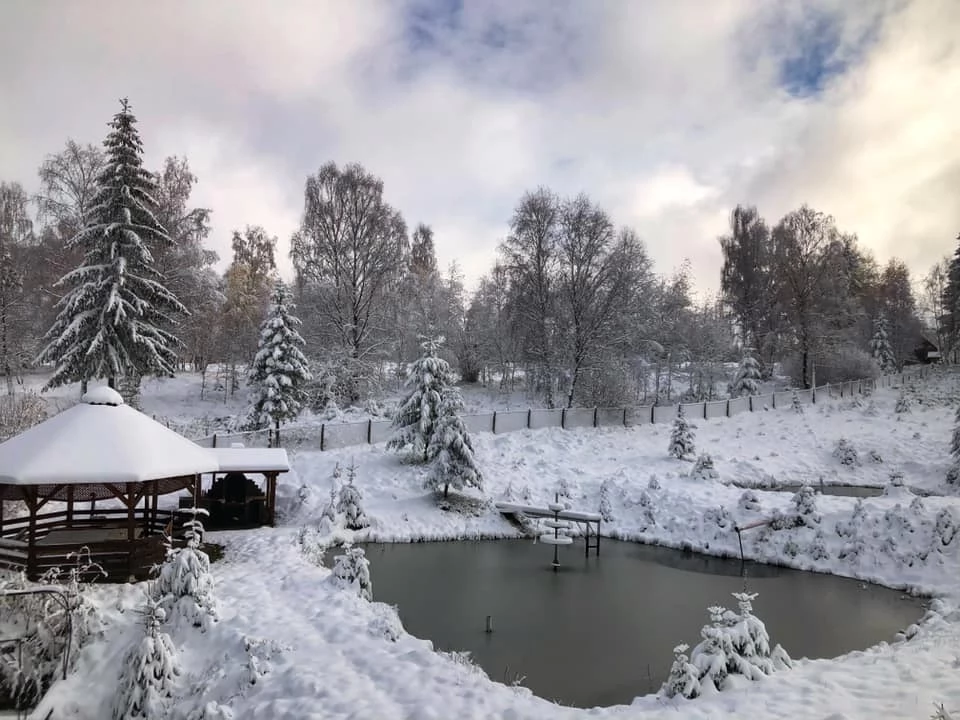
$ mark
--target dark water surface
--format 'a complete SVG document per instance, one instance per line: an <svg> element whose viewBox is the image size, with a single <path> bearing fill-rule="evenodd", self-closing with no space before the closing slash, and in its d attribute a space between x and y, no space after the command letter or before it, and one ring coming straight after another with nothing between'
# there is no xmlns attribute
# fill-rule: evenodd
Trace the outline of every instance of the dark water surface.
<svg viewBox="0 0 960 720"><path fill-rule="evenodd" d="M708 621L707 606L718 604L736 610L733 592L758 592L753 611L765 622L773 643L779 642L792 657L829 658L887 640L920 617L923 603L896 591L837 577L746 562L743 579L740 562L633 543L603 540L599 557L584 558L582 543L560 548L562 567L558 573L550 568L554 548L528 540L364 545L370 563L374 600L396 605L406 630L444 650L467 650L492 679L506 683L524 675L523 684L541 697L580 707L629 703L635 696L657 691L669 670L676 644L699 642L699 629ZM485 616L492 615L493 633L485 633Z"/></svg>

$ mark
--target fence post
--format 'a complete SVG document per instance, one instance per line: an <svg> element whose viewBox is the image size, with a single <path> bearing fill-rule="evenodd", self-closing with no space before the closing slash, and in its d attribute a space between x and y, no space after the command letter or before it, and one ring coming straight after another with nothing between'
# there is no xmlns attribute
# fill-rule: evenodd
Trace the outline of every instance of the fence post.
<svg viewBox="0 0 960 720"><path fill-rule="evenodd" d="M372 436L372 418L368 418L367 437L367 444L371 444Z"/></svg>
<svg viewBox="0 0 960 720"><path fill-rule="evenodd" d="M652 405L651 407L650 420L651 424L655 424L655 411L656 405Z"/></svg>
<svg viewBox="0 0 960 720"><path fill-rule="evenodd" d="M625 428L627 425L627 409L625 406L623 409L623 424Z"/></svg>
<svg viewBox="0 0 960 720"><path fill-rule="evenodd" d="M596 428L598 427L598 409L596 406L594 409L593 423L593 427Z"/></svg>
<svg viewBox="0 0 960 720"><path fill-rule="evenodd" d="M754 411L753 404L753 395L749 395L748 398L748 408L751 413Z"/></svg>
<svg viewBox="0 0 960 720"><path fill-rule="evenodd" d="M707 417L707 404L705 401L703 404L703 419L705 420L709 419Z"/></svg>
<svg viewBox="0 0 960 720"><path fill-rule="evenodd" d="M217 447L217 435L215 432L213 435L212 443L212 447L215 448Z"/></svg>
<svg viewBox="0 0 960 720"><path fill-rule="evenodd" d="M729 397L726 402L726 417L729 418L731 417L730 412L730 402Z"/></svg>
<svg viewBox="0 0 960 720"><path fill-rule="evenodd" d="M528 408L527 417L527 429L531 428L532 413L532 409Z"/></svg>
<svg viewBox="0 0 960 720"><path fill-rule="evenodd" d="M565 426L566 408L562 408L561 417L561 428L566 430Z"/></svg>
<svg viewBox="0 0 960 720"><path fill-rule="evenodd" d="M496 422L497 412L495 411L493 412L492 423L492 433L496 434Z"/></svg>
<svg viewBox="0 0 960 720"><path fill-rule="evenodd" d="M322 451L324 450L325 434L325 423L321 424L320 443L320 450Z"/></svg>
<svg viewBox="0 0 960 720"><path fill-rule="evenodd" d="M777 408L776 401L776 391L774 390L771 395L772 399L771 401L772 409L776 409Z"/></svg>

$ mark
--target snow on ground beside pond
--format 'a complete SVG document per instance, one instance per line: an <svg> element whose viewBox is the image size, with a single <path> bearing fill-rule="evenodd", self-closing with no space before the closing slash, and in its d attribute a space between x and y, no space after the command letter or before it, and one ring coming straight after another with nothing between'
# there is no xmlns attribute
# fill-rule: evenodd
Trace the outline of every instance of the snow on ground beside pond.
<svg viewBox="0 0 960 720"><path fill-rule="evenodd" d="M804 526L776 531L744 531L744 551L749 557L939 594L938 611L909 641L884 644L836 659L800 662L795 669L692 702L644 696L629 706L583 711L560 708L530 694L486 679L481 671L430 650L430 643L403 634L396 616L383 604L365 602L332 586L329 570L313 565L298 547L299 528L318 524L335 464L354 464L371 528L345 537L394 541L517 536L519 531L488 505L479 504L476 516L442 511L420 486L425 472L378 445L292 454L294 470L279 486L283 525L275 529L210 534L227 547L225 558L214 565L222 619L207 635L173 635L194 682L208 685L202 701L229 705L233 718L552 718L575 717L648 718L928 718L935 702L960 710L960 574L960 538L943 545L952 523L960 522L960 501L947 497L914 498L904 487L865 501L855 517L855 498L816 496L816 512L804 515ZM896 391L881 391L858 408L840 400L796 414L786 409L695 423L697 450L711 453L720 478L700 481L687 477L694 464L666 457L670 425L607 429L521 431L504 435L476 434L473 439L484 471L487 498L546 504L564 481L574 509L597 511L604 486L613 518L604 524L604 534L723 554L739 553L733 524L792 510L792 493L757 492L760 510L739 507L744 491L728 483L817 482L886 485L891 473L902 473L904 485L936 489L947 471L952 408L938 405L895 416ZM115 645L129 640L137 587L116 589L127 612L111 611L112 627L104 641L88 648L77 673L52 691L48 703L70 703L76 710L62 717L101 717L111 684L91 682L119 662ZM842 436L859 452L860 465L844 466L831 452ZM180 703L181 717L200 705L199 686ZM926 395L950 395L954 380L944 379ZM306 501L299 503L300 484L307 486ZM874 450L883 462L869 460Z"/></svg>

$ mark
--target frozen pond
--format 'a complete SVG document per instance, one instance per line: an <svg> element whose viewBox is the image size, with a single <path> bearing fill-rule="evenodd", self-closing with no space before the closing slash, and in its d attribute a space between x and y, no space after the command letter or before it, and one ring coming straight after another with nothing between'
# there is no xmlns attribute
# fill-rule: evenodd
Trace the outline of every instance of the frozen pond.
<svg viewBox="0 0 960 720"><path fill-rule="evenodd" d="M792 657L832 657L894 638L894 633L919 619L923 603L896 591L838 577L749 563L742 578L740 562L631 543L603 540L599 557L584 558L582 542L560 549L563 566L558 573L550 568L554 548L528 540L364 545L371 565L374 600L396 605L408 633L432 641L438 650L467 650L492 679L507 683L524 676L523 684L541 697L580 707L629 703L635 696L657 691L670 668L673 647L684 641L692 646L699 640L699 630L708 620L707 607L718 603L735 610L734 591L759 592L754 604L756 614L766 623L772 642L779 642ZM493 633L485 633L485 616L492 615Z"/></svg>

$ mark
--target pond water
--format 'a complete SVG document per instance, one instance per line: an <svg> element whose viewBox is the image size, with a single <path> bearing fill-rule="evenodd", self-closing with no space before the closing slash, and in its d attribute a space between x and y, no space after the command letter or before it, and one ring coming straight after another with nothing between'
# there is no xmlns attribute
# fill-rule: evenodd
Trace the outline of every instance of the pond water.
<svg viewBox="0 0 960 720"><path fill-rule="evenodd" d="M792 657L832 657L886 640L922 616L922 601L892 590L832 576L706 556L640 544L602 540L599 557L585 558L582 543L560 549L562 568L556 572L550 568L554 548L528 540L364 545L370 562L374 600L396 605L407 632L432 641L438 650L467 650L493 680L510 683L518 678L537 695L563 704L585 707L630 703L634 697L656 691L667 675L673 658L672 649L680 643L697 644L700 629L708 620L707 607L718 603L735 610L734 592L759 592L754 604L755 613L765 622L773 643L779 642ZM492 616L493 633L484 632L487 615Z"/></svg>

